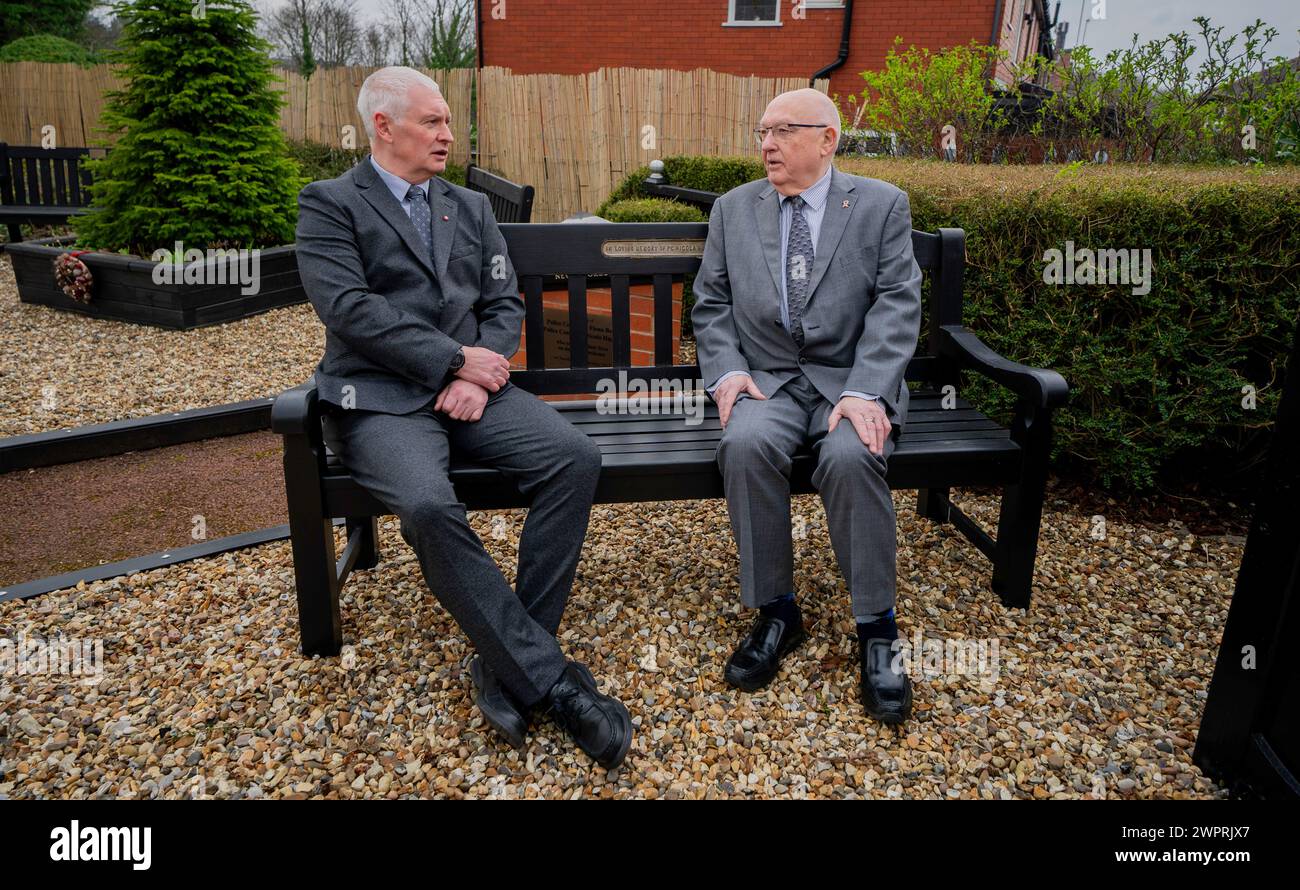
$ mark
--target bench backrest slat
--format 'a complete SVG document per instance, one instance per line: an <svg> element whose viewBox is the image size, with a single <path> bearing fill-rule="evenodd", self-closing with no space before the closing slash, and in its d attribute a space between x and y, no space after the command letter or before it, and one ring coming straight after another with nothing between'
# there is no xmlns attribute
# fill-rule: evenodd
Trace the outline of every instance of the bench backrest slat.
<svg viewBox="0 0 1300 890"><path fill-rule="evenodd" d="M539 370L545 367L545 350L542 277L537 275L520 275L519 280L524 293L526 313L525 325L527 369Z"/></svg>
<svg viewBox="0 0 1300 890"><path fill-rule="evenodd" d="M631 323L630 300L630 276L624 274L610 276L611 294L612 360L615 367L631 366Z"/></svg>
<svg viewBox="0 0 1300 890"><path fill-rule="evenodd" d="M82 162L91 155L89 148L63 148L45 149L38 146L17 146L0 143L0 203L13 206L82 207L89 205L89 176Z"/></svg>
<svg viewBox="0 0 1300 890"><path fill-rule="evenodd" d="M627 380L653 385L652 380L697 380L698 367L676 364L671 345L679 321L673 317L673 288L698 270L708 229L707 223L595 223L503 224L501 228L525 301L526 370L511 374L517 385L536 394L572 394L597 392L597 384L625 371ZM959 229L942 229L937 233L913 231L913 250L918 264L930 281L928 337L908 366L907 380L940 383L956 382L956 370L937 354L939 324L961 324L964 233ZM570 368L549 368L545 340L545 292L562 288L567 280ZM632 287L649 284L652 288L653 366L633 366ZM592 314L589 288L609 289L609 321L612 332L611 366L605 368L591 367L588 331ZM605 316L603 305L595 312Z"/></svg>
<svg viewBox="0 0 1300 890"><path fill-rule="evenodd" d="M588 368L588 342L587 281L585 275L573 274L568 277L568 302L569 318L570 368Z"/></svg>
<svg viewBox="0 0 1300 890"><path fill-rule="evenodd" d="M42 203L39 189L39 179L36 159L32 157L23 158L25 186L25 197L23 203L34 206Z"/></svg>
<svg viewBox="0 0 1300 890"><path fill-rule="evenodd" d="M521 185L494 174L471 163L466 169L466 184L467 188L487 195L495 217L498 223L526 223L530 221L535 189L530 185Z"/></svg>

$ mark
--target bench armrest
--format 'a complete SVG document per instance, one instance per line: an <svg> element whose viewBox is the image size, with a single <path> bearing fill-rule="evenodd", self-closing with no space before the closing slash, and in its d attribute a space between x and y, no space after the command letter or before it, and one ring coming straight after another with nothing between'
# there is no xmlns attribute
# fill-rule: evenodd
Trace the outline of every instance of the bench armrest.
<svg viewBox="0 0 1300 890"><path fill-rule="evenodd" d="M976 371L1001 384L1039 409L1053 409L1065 403L1069 393L1069 385L1060 374L1049 369L1035 368L1008 360L983 343L976 334L961 325L943 325L941 329L940 354L955 361L959 367Z"/></svg>
<svg viewBox="0 0 1300 890"><path fill-rule="evenodd" d="M284 435L306 435L315 442L321 438L320 413L316 384L313 376L303 383L280 394L273 402L271 416L271 428L273 432Z"/></svg>

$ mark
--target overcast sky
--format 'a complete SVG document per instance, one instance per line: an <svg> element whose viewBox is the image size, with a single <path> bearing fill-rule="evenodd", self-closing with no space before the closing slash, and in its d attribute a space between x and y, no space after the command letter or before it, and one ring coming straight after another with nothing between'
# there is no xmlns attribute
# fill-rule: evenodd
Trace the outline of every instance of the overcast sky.
<svg viewBox="0 0 1300 890"><path fill-rule="evenodd" d="M1282 32L1269 49L1269 55L1300 56L1300 2L1296 0L1104 0L1105 19L1091 20L1090 13L1099 0L1061 0L1061 19L1071 23L1067 46L1075 45L1079 39L1081 13L1088 26L1083 32L1089 45L1102 52L1127 45L1135 32L1143 41L1181 30L1195 33L1195 16L1207 16L1217 25L1225 25L1225 33L1235 33L1258 18ZM357 0L357 8L365 20L381 18L387 5L386 0ZM871 15L872 0L857 3L855 15ZM724 7L726 0L677 0L678 3L707 3ZM259 8L280 6L285 0L258 0ZM701 62L707 66L707 45L701 45ZM1055 0L1049 0L1049 11L1055 8ZM782 9L788 9L790 0L784 0Z"/></svg>
<svg viewBox="0 0 1300 890"><path fill-rule="evenodd" d="M1240 32L1243 27L1259 19L1281 32L1268 49L1268 54L1292 57L1300 54L1300 3L1295 0L1162 0L1105 0L1105 19L1092 20L1090 16L1096 0L1061 0L1061 19L1070 25L1067 47L1079 43L1080 19L1085 23L1083 42L1102 53L1128 45L1135 32L1142 41L1182 30L1195 34L1198 29L1193 19L1199 16L1209 17L1214 25L1223 25L1225 34ZM1049 10L1056 9L1054 0L1049 5Z"/></svg>

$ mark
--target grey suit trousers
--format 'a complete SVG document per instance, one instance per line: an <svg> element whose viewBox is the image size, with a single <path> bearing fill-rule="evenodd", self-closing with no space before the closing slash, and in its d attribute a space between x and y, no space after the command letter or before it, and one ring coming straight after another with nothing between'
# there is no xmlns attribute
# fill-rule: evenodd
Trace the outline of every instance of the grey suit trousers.
<svg viewBox="0 0 1300 890"><path fill-rule="evenodd" d="M854 616L882 613L894 606L896 591L896 520L890 491L885 480L887 461L895 446L895 434L887 438L883 455L875 455L864 445L850 422L842 419L833 433L827 433L829 416L834 406L800 373L763 401L748 397L736 401L717 451L733 533L738 548L742 602L752 609L794 590L790 483L793 454L803 445L811 446L817 460L812 480L824 503L833 550L850 591Z"/></svg>
<svg viewBox="0 0 1300 890"><path fill-rule="evenodd" d="M505 688L527 707L540 704L567 664L555 637L575 576L601 466L600 450L552 407L510 383L491 396L478 422L457 421L433 410L433 401L409 415L334 408L322 418L325 440L357 480L400 518L402 537L415 549L428 587L457 622ZM514 591L467 522L465 505L459 502L447 474L452 453L498 469L512 479L532 502L521 535Z"/></svg>

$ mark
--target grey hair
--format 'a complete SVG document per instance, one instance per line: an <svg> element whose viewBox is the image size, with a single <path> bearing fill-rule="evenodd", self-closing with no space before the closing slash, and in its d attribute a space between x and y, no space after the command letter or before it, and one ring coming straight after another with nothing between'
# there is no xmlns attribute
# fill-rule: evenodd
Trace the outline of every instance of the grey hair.
<svg viewBox="0 0 1300 890"><path fill-rule="evenodd" d="M369 140L375 139L374 120L375 113L382 112L395 121L400 120L409 106L408 93L414 86L421 85L428 87L438 95L442 95L439 85L431 78L415 69L404 66L389 66L375 71L366 78L359 91L356 108L363 122Z"/></svg>

